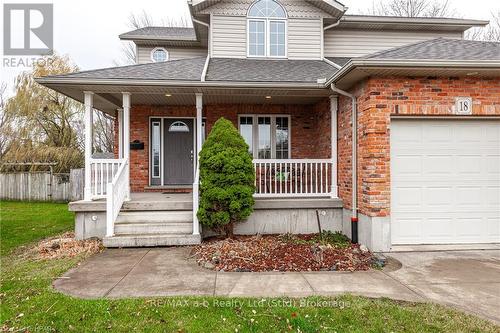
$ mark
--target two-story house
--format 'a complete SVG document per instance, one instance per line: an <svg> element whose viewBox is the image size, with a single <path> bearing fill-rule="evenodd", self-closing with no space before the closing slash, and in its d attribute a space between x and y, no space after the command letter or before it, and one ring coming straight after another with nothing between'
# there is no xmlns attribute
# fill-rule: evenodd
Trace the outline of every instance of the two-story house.
<svg viewBox="0 0 500 333"><path fill-rule="evenodd" d="M440 18L413 18L346 15L346 7L334 0L189 0L193 28L147 27L122 34L119 38L136 44L137 64L40 78L38 82L85 104L85 200L69 204L76 213L76 231L78 238L103 237L105 246L145 246L200 243L200 230L196 217L199 192L198 153L214 122L222 116L231 120L249 145L255 168L255 211L248 221L237 226L236 232L245 234L294 232L309 233L318 231L318 219L323 229L342 231L377 251L394 250L408 245L429 244L479 244L500 243L500 43L463 40L464 32L471 27L487 25L486 21ZM92 153L92 112L94 108L115 117L117 133L116 159L94 159Z"/></svg>

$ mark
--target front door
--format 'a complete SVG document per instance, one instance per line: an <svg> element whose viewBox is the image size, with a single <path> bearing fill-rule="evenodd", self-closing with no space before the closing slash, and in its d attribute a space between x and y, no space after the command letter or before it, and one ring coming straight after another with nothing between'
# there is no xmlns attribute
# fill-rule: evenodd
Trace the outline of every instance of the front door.
<svg viewBox="0 0 500 333"><path fill-rule="evenodd" d="M194 141L194 132L193 119L176 119L166 118L164 121L164 161L163 165L164 169L164 185L191 185L193 181Z"/></svg>

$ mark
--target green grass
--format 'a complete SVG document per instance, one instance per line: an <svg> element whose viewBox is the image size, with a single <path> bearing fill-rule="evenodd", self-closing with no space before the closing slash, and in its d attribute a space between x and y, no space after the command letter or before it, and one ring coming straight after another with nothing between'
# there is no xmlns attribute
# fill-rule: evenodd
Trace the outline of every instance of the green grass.
<svg viewBox="0 0 500 333"><path fill-rule="evenodd" d="M7 254L15 248L21 245L25 245L46 237L72 229L74 225L74 214L68 211L68 205L64 203L30 202L0 201L0 251L1 255Z"/></svg>
<svg viewBox="0 0 500 333"><path fill-rule="evenodd" d="M348 295L335 298L306 298L310 302L326 301L322 306L300 306L301 299L269 299L260 306L260 299L198 298L149 298L114 300L83 300L70 297L57 292L50 286L53 280L85 258L81 257L69 259L45 260L30 259L21 251L14 251L2 258L0 296L0 331L7 330L37 332L203 332L364 332L499 332L498 328L491 323L446 307L432 304L414 304L381 299L376 300ZM12 210L2 222L15 220L10 214L18 215L17 210ZM21 211L30 211L31 204L17 204ZM44 229L43 234L33 235L31 240L47 235ZM31 220L23 224L31 230ZM25 244L30 240L22 240L17 244ZM57 227L59 222L49 218ZM59 212L55 204L52 211ZM27 219L30 214L23 214Z"/></svg>

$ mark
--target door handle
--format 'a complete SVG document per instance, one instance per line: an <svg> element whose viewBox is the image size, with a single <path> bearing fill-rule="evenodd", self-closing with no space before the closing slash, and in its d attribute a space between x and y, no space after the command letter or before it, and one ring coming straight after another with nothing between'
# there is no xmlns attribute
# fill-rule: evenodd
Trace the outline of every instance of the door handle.
<svg viewBox="0 0 500 333"><path fill-rule="evenodd" d="M190 152L190 157L192 163L194 159L194 152L192 149Z"/></svg>

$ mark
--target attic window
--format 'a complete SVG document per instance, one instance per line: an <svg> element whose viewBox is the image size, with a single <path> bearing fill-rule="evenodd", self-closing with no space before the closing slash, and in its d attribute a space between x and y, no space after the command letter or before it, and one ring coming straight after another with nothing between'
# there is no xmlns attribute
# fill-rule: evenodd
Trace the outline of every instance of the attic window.
<svg viewBox="0 0 500 333"><path fill-rule="evenodd" d="M151 52L151 60L154 62L161 62L168 61L168 53L166 49L161 47L156 47L158 48L154 48Z"/></svg>
<svg viewBox="0 0 500 333"><path fill-rule="evenodd" d="M286 42L287 18L285 9L276 1L272 0L260 0L253 3L249 9L247 17L248 17L247 55L250 57L286 57Z"/></svg>

